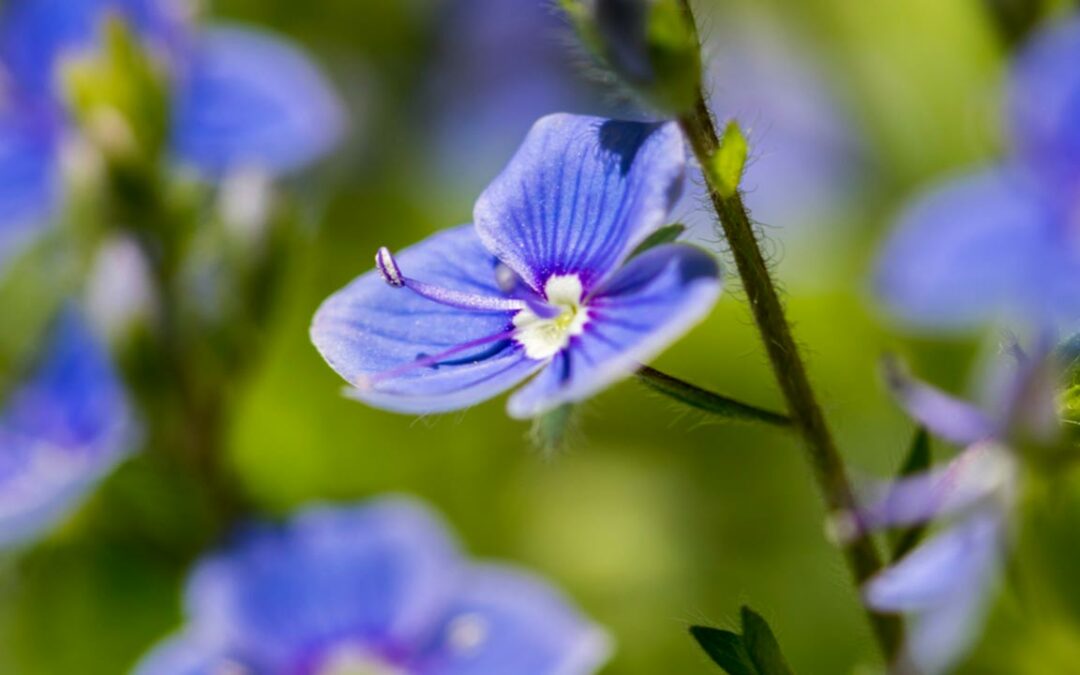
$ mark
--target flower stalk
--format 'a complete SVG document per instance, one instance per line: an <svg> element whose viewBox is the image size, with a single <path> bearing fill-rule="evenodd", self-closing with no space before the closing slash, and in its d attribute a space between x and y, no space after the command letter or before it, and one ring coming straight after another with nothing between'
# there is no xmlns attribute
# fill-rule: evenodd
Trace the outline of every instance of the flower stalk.
<svg viewBox="0 0 1080 675"><path fill-rule="evenodd" d="M732 189L716 156L721 146L715 125L700 88L693 108L679 116L678 121L703 171L710 198L727 241L775 376L788 407L793 427L802 439L818 484L829 512L856 512L856 499L844 465L810 382L782 304L757 238L753 224L738 189ZM842 544L844 554L855 581L861 586L882 567L882 559L872 540L865 535ZM887 660L892 660L899 651L903 626L896 617L871 613L870 619L875 635ZM681 0L685 13L694 22L688 0Z"/></svg>
<svg viewBox="0 0 1080 675"><path fill-rule="evenodd" d="M785 415L748 404L707 390L647 366L643 366L634 374L642 383L654 391L687 406L724 420L762 423L777 427L786 428L791 427L791 419Z"/></svg>

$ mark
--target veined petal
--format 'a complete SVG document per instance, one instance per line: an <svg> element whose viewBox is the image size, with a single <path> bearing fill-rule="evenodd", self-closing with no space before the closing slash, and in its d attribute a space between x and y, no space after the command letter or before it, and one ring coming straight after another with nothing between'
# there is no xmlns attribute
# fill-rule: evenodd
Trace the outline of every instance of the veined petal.
<svg viewBox="0 0 1080 675"><path fill-rule="evenodd" d="M133 446L138 434L127 399L105 352L72 309L60 319L43 361L32 377L12 393L0 414L0 547L24 542L53 525L78 505L88 492Z"/></svg>
<svg viewBox="0 0 1080 675"><path fill-rule="evenodd" d="M1016 59L1013 69L1009 105L1012 136L1030 168L1053 183L1052 189L1066 190L1074 196L1080 194L1080 119L1080 47L1080 19L1075 18L1052 24L1037 34Z"/></svg>
<svg viewBox="0 0 1080 675"><path fill-rule="evenodd" d="M100 35L101 24L111 13L127 21L152 50L167 54L178 48L184 39L190 10L187 0L15 0L5 3L0 15L0 60L17 90L17 95L45 103L59 98L55 88L59 79L56 69L60 58L94 48Z"/></svg>
<svg viewBox="0 0 1080 675"><path fill-rule="evenodd" d="M522 349L509 338L483 341L511 330L514 312L471 311L437 303L408 289L389 286L379 272L372 270L329 298L317 312L311 330L312 341L331 367L357 388L349 394L374 406L397 411L417 413L447 411L476 404L512 387L544 364L526 358ZM422 281L455 291L495 297L505 296L496 279L498 260L483 247L472 226L462 226L435 235L397 255L397 262L405 274L421 275ZM471 342L479 343L434 365L408 367L415 362Z"/></svg>
<svg viewBox="0 0 1080 675"><path fill-rule="evenodd" d="M55 205L60 189L57 173L55 138L49 125L39 123L32 119L29 112L10 107L4 108L0 105L0 276L5 262L35 229L45 224Z"/></svg>
<svg viewBox="0 0 1080 675"><path fill-rule="evenodd" d="M544 371L510 398L508 409L511 416L523 418L533 417L565 403L584 399L631 373L643 362L655 356L709 313L721 289L718 265L714 257L702 250L688 245L670 244L656 247L635 258L598 288L592 298L587 300L589 319L582 334L575 337Z"/></svg>
<svg viewBox="0 0 1080 675"><path fill-rule="evenodd" d="M1031 177L1013 169L992 169L947 182L923 196L901 216L895 232L886 244L877 272L876 289L889 311L906 322L925 328L965 328L1000 317L1032 319L1063 310L1062 303L1070 302L1080 306L1080 286L1076 284L1075 268L1066 267L1062 250L1069 245L1039 191L1031 183ZM1066 284L1072 291L1054 292Z"/></svg>
<svg viewBox="0 0 1080 675"><path fill-rule="evenodd" d="M134 675L215 675L232 672L229 668L233 663L228 657L209 645L206 641L185 633L170 638L158 645L140 661L134 670Z"/></svg>
<svg viewBox="0 0 1080 675"><path fill-rule="evenodd" d="M329 152L342 135L345 120L341 103L325 78L305 55L281 39L262 32L236 28L216 27L202 32L196 39L191 63L176 100L174 143L179 157L213 178L231 169L254 167L276 175L300 169Z"/></svg>
<svg viewBox="0 0 1080 675"><path fill-rule="evenodd" d="M685 165L685 151L681 134L674 123L648 124L565 114L545 116L535 124L511 162L478 199L474 213L477 230L485 245L534 289L541 292L548 277L557 274L577 274L588 291L615 268L640 241L663 223L681 190Z"/></svg>
<svg viewBox="0 0 1080 675"><path fill-rule="evenodd" d="M370 643L380 649L405 649L433 631L457 582L460 562L456 547L437 518L412 500L394 498L352 508L317 507L306 510L281 528L265 527L250 532L229 549L201 563L189 583L187 612L199 635L212 636L220 650L257 660L272 672L286 672L307 657L310 648L346 639Z"/></svg>
<svg viewBox="0 0 1080 675"><path fill-rule="evenodd" d="M610 642L604 631L584 618L563 595L542 580L530 574L502 566L482 565L471 569L462 582L462 589L454 599L433 644L421 658L416 671L429 675L488 675L494 673L512 673L516 675L592 675L606 661L611 651Z"/></svg>
<svg viewBox="0 0 1080 675"><path fill-rule="evenodd" d="M952 602L962 600L970 593L983 594L985 586L998 566L1004 532L1003 514L998 510L989 508L972 515L923 543L896 564L879 573L864 587L864 598L868 606L884 612L925 612L940 608Z"/></svg>

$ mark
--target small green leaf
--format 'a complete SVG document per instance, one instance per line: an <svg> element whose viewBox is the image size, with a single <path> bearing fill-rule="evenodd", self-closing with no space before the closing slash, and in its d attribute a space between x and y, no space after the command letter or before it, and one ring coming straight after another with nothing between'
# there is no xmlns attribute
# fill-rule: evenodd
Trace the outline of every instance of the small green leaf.
<svg viewBox="0 0 1080 675"><path fill-rule="evenodd" d="M635 248L629 257L633 258L656 246L675 242L687 229L684 225L676 223L661 228L650 235Z"/></svg>
<svg viewBox="0 0 1080 675"><path fill-rule="evenodd" d="M722 419L730 421L759 422L775 426L788 427L791 423L790 418L782 414L757 407L701 388L646 366L642 366L636 373L637 378L650 389L688 406Z"/></svg>
<svg viewBox="0 0 1080 675"><path fill-rule="evenodd" d="M763 675L755 666L740 636L730 631L700 626L693 626L690 630L691 634L710 658L725 671L730 675Z"/></svg>
<svg viewBox="0 0 1080 675"><path fill-rule="evenodd" d="M750 146L736 120L731 120L727 125L724 131L720 146L712 158L711 173L714 179L715 186L723 197L730 197L735 194L741 181Z"/></svg>
<svg viewBox="0 0 1080 675"><path fill-rule="evenodd" d="M793 672L783 656L779 645L774 634L765 619L745 605L741 611L743 632L743 642L752 660L762 675L793 675Z"/></svg>
<svg viewBox="0 0 1080 675"><path fill-rule="evenodd" d="M931 460L931 450L929 433L924 427L920 427L916 432L913 438L906 458L899 472L899 477L906 477L924 471L929 467ZM927 528L926 524L918 524L902 530L898 532L893 540L891 548L891 559L895 561L901 558L916 546L925 533Z"/></svg>

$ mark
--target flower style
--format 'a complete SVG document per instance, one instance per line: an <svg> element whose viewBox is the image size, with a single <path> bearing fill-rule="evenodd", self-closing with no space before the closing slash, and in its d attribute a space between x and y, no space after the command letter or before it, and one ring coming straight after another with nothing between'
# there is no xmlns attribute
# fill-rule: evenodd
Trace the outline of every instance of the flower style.
<svg viewBox="0 0 1080 675"><path fill-rule="evenodd" d="M864 601L875 610L913 615L905 657L918 672L928 675L947 671L977 638L979 622L990 601L1008 545L1011 514L1019 486L1016 449L1021 443L1048 440L1056 430L1056 411L1048 379L1047 358L1032 355L996 378L1004 394L989 413L896 371L890 372L891 386L906 412L932 433L965 449L946 465L877 487L853 520L857 531L909 526L939 518L948 519L948 526L880 573L864 586Z"/></svg>
<svg viewBox="0 0 1080 675"><path fill-rule="evenodd" d="M878 269L877 289L891 311L903 320L920 327L962 328L993 319L1073 323L1080 312L1080 132L1075 122L1080 103L1080 19L1074 18L1040 32L1018 57L1012 69L1008 112L1014 145L1012 155L999 163L946 182L919 198L901 217L898 228L887 243Z"/></svg>
<svg viewBox="0 0 1080 675"><path fill-rule="evenodd" d="M322 155L341 132L341 114L336 98L316 70L296 50L265 34L234 28L194 29L180 0L11 0L0 9L0 199L0 277L6 261L32 236L42 231L64 197L59 157L73 127L57 87L63 65L97 49L103 21L110 15L125 20L147 48L168 66L172 88L172 146L176 162L195 168L206 179L217 179L230 170L256 168L276 177ZM57 321L54 338L46 346L37 374L21 385L0 410L0 544L20 542L55 522L133 446L131 413L105 352L73 308Z"/></svg>
<svg viewBox="0 0 1080 675"><path fill-rule="evenodd" d="M282 526L263 526L246 533L228 549L199 563L189 581L186 597L187 627L158 647L136 668L137 675L289 674L302 675L474 675L498 673L521 675L588 675L605 662L610 647L605 633L582 617L556 590L530 574L502 565L465 563L445 527L417 502L389 497L359 507L310 507Z"/></svg>
<svg viewBox="0 0 1080 675"><path fill-rule="evenodd" d="M44 358L30 378L15 389L0 414L0 548L21 544L58 522L137 443L138 430L123 389L102 346L96 342L76 310L68 309L60 316Z"/></svg>
<svg viewBox="0 0 1080 675"><path fill-rule="evenodd" d="M648 124L560 114L538 120L510 164L482 195L475 207L475 224L445 231L395 256L382 248L376 257L377 267L328 299L317 312L311 330L313 342L329 364L353 386L350 395L373 406L408 413L440 412L466 407L492 397L538 372L538 376L509 399L509 414L523 419L589 396L636 369L640 361L650 358L708 313L720 289L718 264L710 254L689 245L663 244L631 257L636 246L663 222L681 187L686 155L681 137L674 124Z"/></svg>

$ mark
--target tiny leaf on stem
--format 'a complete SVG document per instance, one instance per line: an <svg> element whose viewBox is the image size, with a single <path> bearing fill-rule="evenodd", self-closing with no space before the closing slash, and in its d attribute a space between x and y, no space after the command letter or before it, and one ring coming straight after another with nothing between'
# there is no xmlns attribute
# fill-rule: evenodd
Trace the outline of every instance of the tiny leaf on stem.
<svg viewBox="0 0 1080 675"><path fill-rule="evenodd" d="M750 146L736 120L731 120L726 126L718 149L713 155L711 160L712 164L711 170L716 179L717 187L723 197L730 197L735 194L741 181Z"/></svg>
<svg viewBox="0 0 1080 675"><path fill-rule="evenodd" d="M741 611L742 635L730 631L700 626L691 626L690 633L712 660L730 675L794 675L792 670L783 656L776 637L764 618L745 605Z"/></svg>

